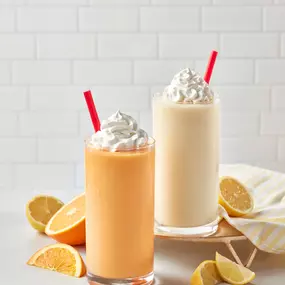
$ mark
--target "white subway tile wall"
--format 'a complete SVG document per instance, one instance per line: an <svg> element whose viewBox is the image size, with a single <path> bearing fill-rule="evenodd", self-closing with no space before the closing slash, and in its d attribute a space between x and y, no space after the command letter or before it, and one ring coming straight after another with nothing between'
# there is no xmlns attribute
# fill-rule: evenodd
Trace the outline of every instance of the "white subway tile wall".
<svg viewBox="0 0 285 285"><path fill-rule="evenodd" d="M0 32L14 32L15 30L16 17L15 16L15 10L11 8L6 8L5 5L3 9L3 7L1 7L0 12ZM6 0L7 2L10 0Z"/></svg>
<svg viewBox="0 0 285 285"><path fill-rule="evenodd" d="M248 31L246 32L255 31L260 31L262 27L262 8L258 7L246 7L242 6L230 7L212 6L214 7L202 7L202 31L210 31L220 32L222 31L226 32Z"/></svg>
<svg viewBox="0 0 285 285"><path fill-rule="evenodd" d="M190 31L198 31L200 23L200 12L198 7L178 7L172 6L170 7L162 6L156 7L151 6L147 7L142 7L140 10L140 31L157 32L175 32L175 33L179 31L183 32Z"/></svg>
<svg viewBox="0 0 285 285"><path fill-rule="evenodd" d="M96 50L97 47L96 42L96 36L92 34L46 34L44 35L39 35L37 39L38 58L41 59L91 59L95 57L97 53Z"/></svg>
<svg viewBox="0 0 285 285"><path fill-rule="evenodd" d="M61 31L64 32L75 32L77 29L77 11L75 8L63 7L46 7L31 6L27 7L21 7L17 9L17 30L20 32L57 32Z"/></svg>
<svg viewBox="0 0 285 285"><path fill-rule="evenodd" d="M153 94L162 90L176 72L185 67L192 67L203 75L211 49L217 49L219 53L211 84L221 99L221 163L243 162L285 172L285 0L0 0L0 191L19 191L57 193L64 191L81 191L84 186L84 141L92 132L92 126L82 93L87 89L91 89L101 118L105 118L118 108L136 118L141 126L152 134L152 119L151 102Z"/></svg>
<svg viewBox="0 0 285 285"><path fill-rule="evenodd" d="M13 84L16 85L26 85L28 86L35 85L52 84L50 85L66 84L71 83L71 76L70 71L71 67L71 63L67 61L49 61L45 60L41 61L31 60L28 61L24 60L19 61L14 61L12 70Z"/></svg>

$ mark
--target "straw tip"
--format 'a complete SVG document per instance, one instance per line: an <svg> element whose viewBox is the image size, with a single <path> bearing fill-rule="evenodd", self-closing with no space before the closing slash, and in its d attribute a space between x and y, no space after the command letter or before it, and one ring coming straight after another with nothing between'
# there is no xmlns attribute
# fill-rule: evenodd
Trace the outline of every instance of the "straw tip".
<svg viewBox="0 0 285 285"><path fill-rule="evenodd" d="M215 59L217 57L218 53L218 51L214 50L212 50L210 57L210 58L214 58Z"/></svg>
<svg viewBox="0 0 285 285"><path fill-rule="evenodd" d="M85 96L86 95L87 95L91 93L91 90L87 90L83 92Z"/></svg>

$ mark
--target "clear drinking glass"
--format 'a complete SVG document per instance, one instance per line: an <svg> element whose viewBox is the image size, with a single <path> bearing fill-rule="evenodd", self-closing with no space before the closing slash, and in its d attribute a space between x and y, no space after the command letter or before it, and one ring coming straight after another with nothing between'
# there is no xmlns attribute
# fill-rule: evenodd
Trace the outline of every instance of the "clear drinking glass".
<svg viewBox="0 0 285 285"><path fill-rule="evenodd" d="M190 104L176 103L163 97L161 94L156 94L153 99L153 113L154 135L156 142L155 193L155 211L156 229L159 233L169 235L179 235L206 236L212 234L217 230L218 224L218 197L219 167L220 104L219 99L215 99L214 102L205 104Z"/></svg>
<svg viewBox="0 0 285 285"><path fill-rule="evenodd" d="M152 284L153 278L154 240L154 171L155 141L151 138L148 145L133 149L113 152L106 150L94 148L87 139L85 150L85 166L86 180L85 184L86 194L86 253L89 284Z"/></svg>

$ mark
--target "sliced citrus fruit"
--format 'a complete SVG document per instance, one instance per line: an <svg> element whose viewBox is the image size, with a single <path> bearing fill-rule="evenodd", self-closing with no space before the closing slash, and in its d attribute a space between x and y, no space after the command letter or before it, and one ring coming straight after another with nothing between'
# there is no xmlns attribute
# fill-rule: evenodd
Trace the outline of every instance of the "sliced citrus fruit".
<svg viewBox="0 0 285 285"><path fill-rule="evenodd" d="M247 214L251 212L254 206L254 202L252 197L247 188L234 178L230 177L222 177L220 180L220 186L219 203L223 206L230 216L238 217Z"/></svg>
<svg viewBox="0 0 285 285"><path fill-rule="evenodd" d="M85 243L85 194L83 193L76 197L70 202L62 207L50 220L47 225L45 231L47 235L61 243L65 243L71 245L79 245Z"/></svg>
<svg viewBox="0 0 285 285"><path fill-rule="evenodd" d="M193 274L190 281L190 285L212 285L219 284L222 280L217 269L215 261L207 260L203 262L196 268L196 269Z"/></svg>
<svg viewBox="0 0 285 285"><path fill-rule="evenodd" d="M85 275L86 269L83 261L78 251L72 247L68 245L64 244L53 244L55 245L50 245L43 248L39 250L31 257L27 263L29 265L39 267L41 268L59 272L68 275L78 277Z"/></svg>
<svg viewBox="0 0 285 285"><path fill-rule="evenodd" d="M28 220L32 227L40 232L45 232L45 228L48 222L51 218L64 204L58 199L54 197L45 195L39 195L37 196L36 196L26 204L26 216Z"/></svg>
<svg viewBox="0 0 285 285"><path fill-rule="evenodd" d="M250 270L249 269L237 264L234 262L221 255L217 252L216 255L216 262L217 268L222 279L227 282L231 284L240 285L246 284L252 281L255 277L255 273Z"/></svg>

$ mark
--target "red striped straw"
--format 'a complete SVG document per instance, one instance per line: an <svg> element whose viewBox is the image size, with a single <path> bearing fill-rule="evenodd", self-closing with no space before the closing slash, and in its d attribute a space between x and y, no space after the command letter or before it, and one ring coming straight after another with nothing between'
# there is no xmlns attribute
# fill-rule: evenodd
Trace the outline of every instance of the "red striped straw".
<svg viewBox="0 0 285 285"><path fill-rule="evenodd" d="M89 90L84 92L84 96L87 104L90 115L94 129L95 129L95 133L100 130L100 120L94 103L91 91Z"/></svg>
<svg viewBox="0 0 285 285"><path fill-rule="evenodd" d="M211 53L208 63L206 70L205 77L204 75L204 80L209 84L211 77L212 73L215 63L218 53L217 51L213 50Z"/></svg>

